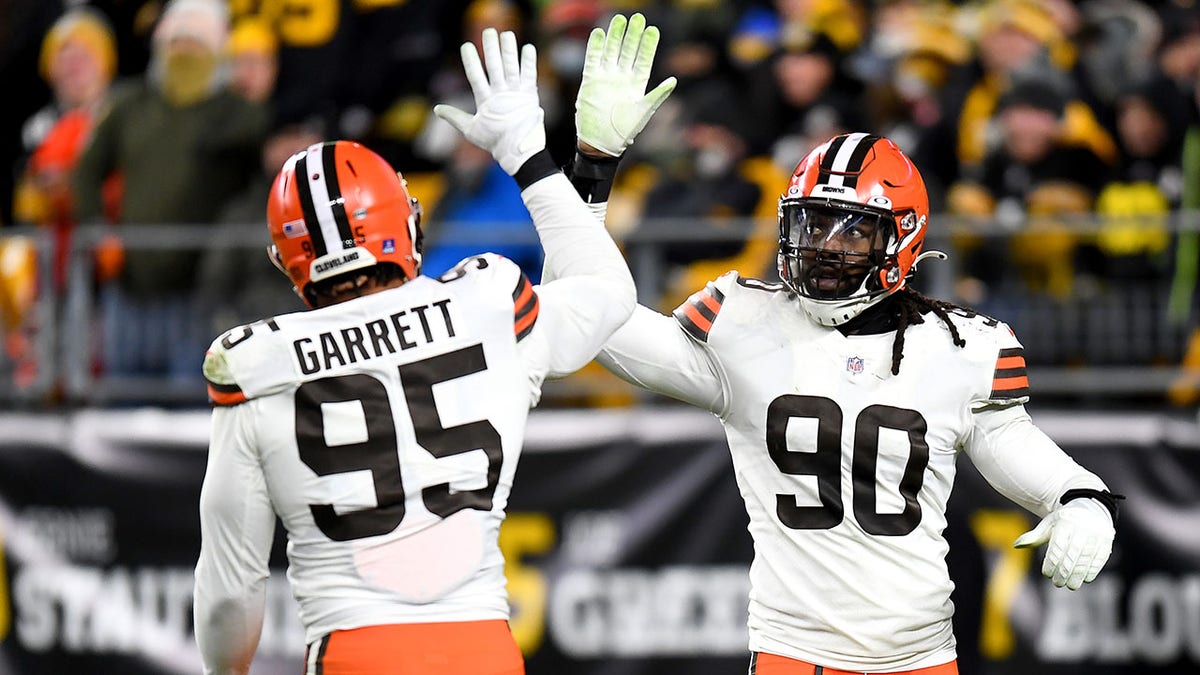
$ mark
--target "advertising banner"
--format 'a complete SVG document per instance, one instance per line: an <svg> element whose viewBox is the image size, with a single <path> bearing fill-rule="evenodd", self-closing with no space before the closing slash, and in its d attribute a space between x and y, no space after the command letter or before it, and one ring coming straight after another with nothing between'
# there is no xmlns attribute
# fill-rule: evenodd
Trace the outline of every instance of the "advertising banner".
<svg viewBox="0 0 1200 675"><path fill-rule="evenodd" d="M753 554L745 514L718 421L694 410L646 408L622 411L540 412L533 416L501 538L513 611L511 625L533 675L696 675L746 673L747 566ZM208 413L148 411L89 411L59 415L0 415L0 675L187 674L200 672L191 623L192 570L199 548L197 502L205 465ZM1113 558L1097 580L1076 593L1054 588L1040 573L1041 551L1012 550L1011 542L1037 520L992 490L963 457L949 515L950 565L956 584L956 627L963 675L1171 675L1200 672L1200 455L1196 423L1159 416L1044 413L1034 418L1080 462L1103 477L1114 491L1125 495ZM267 618L253 674L298 674L305 645L285 577L282 533L273 552Z"/></svg>

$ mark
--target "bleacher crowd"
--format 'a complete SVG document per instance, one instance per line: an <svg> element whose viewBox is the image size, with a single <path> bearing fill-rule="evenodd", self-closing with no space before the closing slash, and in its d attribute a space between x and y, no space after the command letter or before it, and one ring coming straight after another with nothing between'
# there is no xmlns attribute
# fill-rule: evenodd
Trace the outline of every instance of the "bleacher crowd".
<svg viewBox="0 0 1200 675"><path fill-rule="evenodd" d="M33 379L40 365L28 345L37 328L29 310L40 298L63 295L75 266L71 240L85 226L209 227L213 238L261 232L269 182L288 155L319 139L359 139L402 170L425 210L430 242L424 271L435 276L469 253L491 249L519 262L536 281L541 259L516 186L493 161L430 113L437 102L470 107L470 92L458 62L458 45L487 26L510 29L537 45L551 154L565 164L574 149L573 107L588 33L615 11L644 13L664 33L653 81L674 74L679 86L627 156L609 208L610 228L620 237L673 222L753 222L722 240L681 240L663 249L662 305L669 307L727 268L752 276L774 276L776 201L798 159L836 133L861 130L890 136L914 159L930 189L932 212L988 226L954 228L951 242L958 257L953 292L965 304L1016 315L1041 301L1058 314L1071 298L1098 297L1109 286L1132 290L1129 310L1145 310L1151 329L1143 352L1095 357L1162 364L1184 357L1184 341L1157 340L1155 330L1184 335L1193 321L1200 250L1194 225L1176 217L1200 206L1200 7L1190 1L1060 0L367 0L16 0L0 5L0 84L8 94L0 122L0 225L35 227L50 235L54 255L38 257L26 238L0 234L0 317L15 384ZM96 371L196 378L204 347L219 330L270 312L299 309L259 251L144 248L117 229L89 244L90 280L97 304ZM1070 364L1086 352L1058 339L1046 341L1043 359Z"/></svg>

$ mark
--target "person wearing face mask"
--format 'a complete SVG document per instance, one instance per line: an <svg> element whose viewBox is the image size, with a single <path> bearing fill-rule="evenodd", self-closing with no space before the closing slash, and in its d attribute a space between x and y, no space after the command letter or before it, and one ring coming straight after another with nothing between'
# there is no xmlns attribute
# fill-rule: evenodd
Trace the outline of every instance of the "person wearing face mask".
<svg viewBox="0 0 1200 675"><path fill-rule="evenodd" d="M225 59L229 28L228 7L219 0L172 0L165 7L153 34L151 60L145 79L115 99L101 117L72 179L80 223L107 221L101 208L100 187L107 176L119 172L124 177L124 190L115 224L159 225L215 223L223 208L253 177L268 127L268 113L262 105L249 102L229 89ZM147 250L125 245L124 264L114 282L102 289L104 320L104 363L110 373L191 377L195 372L196 337L207 333L193 310L191 298L199 258L195 250Z"/></svg>
<svg viewBox="0 0 1200 675"><path fill-rule="evenodd" d="M740 165L747 156L747 143L734 114L718 101L712 100L695 111L679 130L678 151L660 161L663 176L647 194L643 215L651 224L654 219L712 219L721 227L725 219L751 217L761 196L760 188L740 173ZM666 262L676 265L686 265L700 259L720 258L737 253L743 246L742 240L731 238L727 241L699 241L673 244L666 251Z"/></svg>

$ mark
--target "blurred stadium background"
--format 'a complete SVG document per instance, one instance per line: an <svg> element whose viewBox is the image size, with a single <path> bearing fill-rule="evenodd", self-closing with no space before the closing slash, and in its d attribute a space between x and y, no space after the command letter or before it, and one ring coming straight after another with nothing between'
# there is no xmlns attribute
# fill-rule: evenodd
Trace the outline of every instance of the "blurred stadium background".
<svg viewBox="0 0 1200 675"><path fill-rule="evenodd" d="M1196 333L1200 257L1200 8L1188 1L1020 0L957 2L886 0L116 0L4 0L0 10L0 217L0 673L198 673L190 626L191 567L199 547L195 505L204 465L208 413L199 365L208 342L230 327L302 308L265 256L265 189L286 155L324 137L357 139L391 159L425 207L428 273L437 274L473 251L500 251L539 277L536 237L509 178L429 113L435 102L470 100L456 48L488 25L512 29L539 47L539 78L553 156L565 164L574 144L572 110L587 32L616 12L642 11L664 32L654 82L674 74L681 84L627 156L610 205L609 225L633 267L642 303L667 311L724 270L774 278L776 200L797 160L836 132L863 130L889 135L914 158L929 185L934 216L927 246L950 256L921 266L916 286L1007 321L1027 349L1035 419L1076 458L1128 496L1113 560L1098 582L1074 594L1054 589L1037 573L1038 557L1007 546L1033 519L996 495L963 461L949 529L963 675L1200 673L1200 333ZM594 366L545 388L503 533L517 633L531 672L612 675L742 672L748 535L719 426L712 418L633 389ZM278 551L269 622L255 673L294 673L303 650Z"/></svg>

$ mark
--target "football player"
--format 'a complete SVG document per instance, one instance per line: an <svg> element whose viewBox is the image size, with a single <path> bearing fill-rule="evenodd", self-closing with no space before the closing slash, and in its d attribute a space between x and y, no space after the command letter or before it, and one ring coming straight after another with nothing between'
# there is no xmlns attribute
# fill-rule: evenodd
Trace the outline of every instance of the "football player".
<svg viewBox="0 0 1200 675"><path fill-rule="evenodd" d="M522 657L507 625L509 612L498 536L520 451L527 411L537 403L544 378L562 376L584 366L631 313L637 295L627 266L613 241L547 154L532 45L519 54L515 34L487 29L482 36L484 64L471 43L463 44L462 61L477 104L475 114L440 105L434 111L492 156L519 184L556 280L535 288L514 263L492 254L471 257L439 279L421 276L421 209L401 178L380 156L353 142L316 144L288 159L274 182L267 207L273 258L311 309L235 328L213 342L203 366L214 408L209 458L200 501L202 545L195 577L195 630L206 673L247 673L261 631L268 566L276 514L288 532L288 574L307 636L307 675L511 675L525 672ZM645 28L626 45L627 53L648 64L658 43L658 30ZM674 86L673 79L638 108L645 118L622 130L634 136Z"/></svg>
<svg viewBox="0 0 1200 675"><path fill-rule="evenodd" d="M706 409L719 417L724 426L754 545L749 612L750 672L765 675L866 673L955 674L957 670L944 530L957 456L964 452L992 486L1043 520L1014 543L1018 547L1048 545L1041 571L1057 585L1075 589L1094 579L1110 555L1118 500L1098 477L1081 467L1034 425L1024 406L1030 394L1022 345L1004 323L917 293L906 284L921 259L945 254L922 250L929 222L927 193L918 169L891 140L855 132L826 141L801 160L779 200L778 283L727 273L696 292L668 317L640 305L597 357L611 372L636 385ZM628 95L616 89L584 87L580 107L606 113L576 118L580 152L573 169L582 194L599 214L627 138L606 121Z"/></svg>

